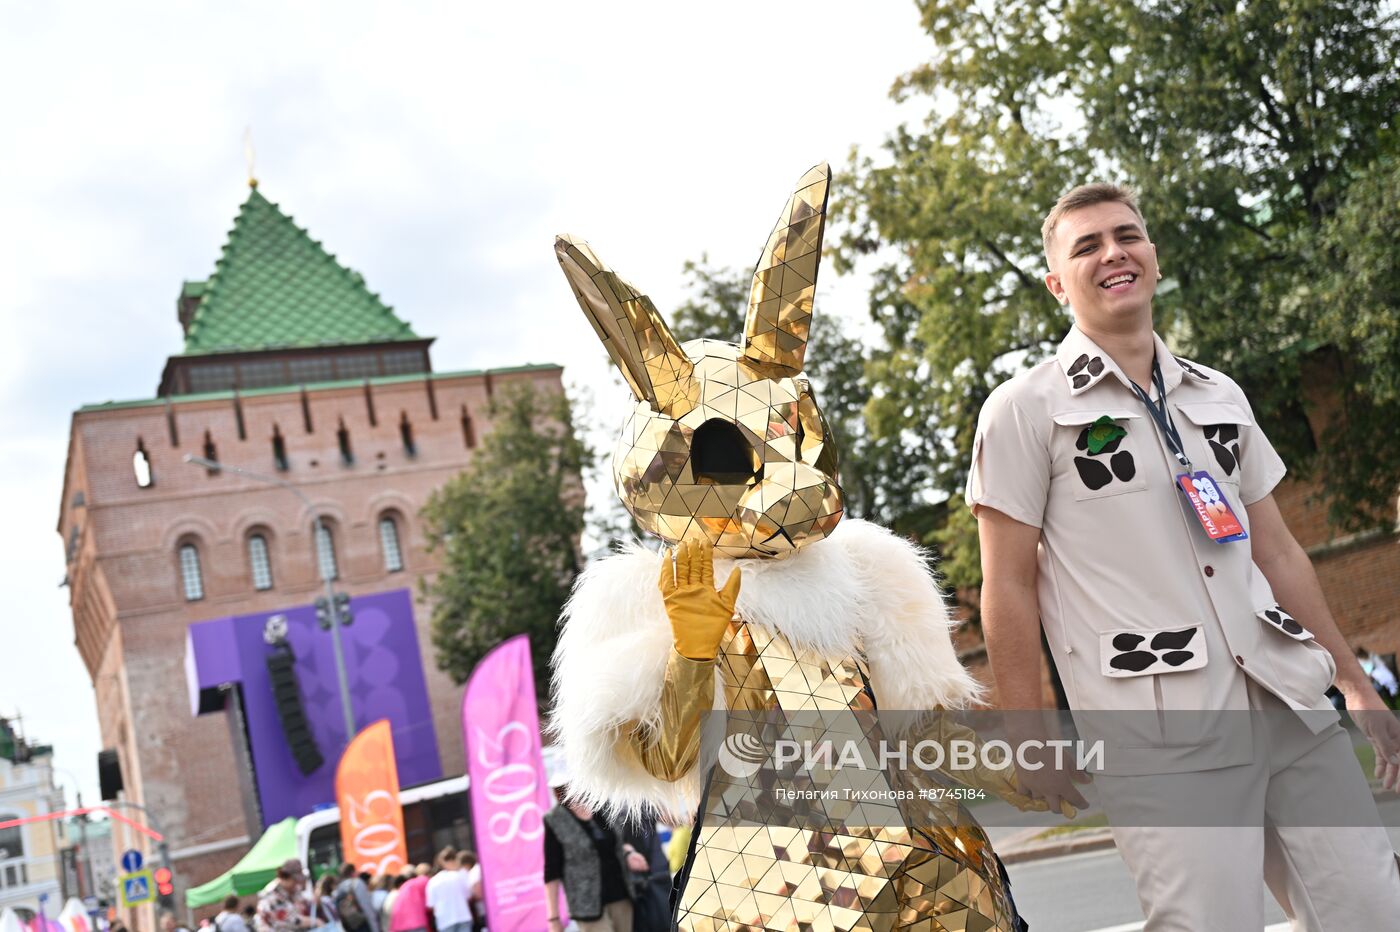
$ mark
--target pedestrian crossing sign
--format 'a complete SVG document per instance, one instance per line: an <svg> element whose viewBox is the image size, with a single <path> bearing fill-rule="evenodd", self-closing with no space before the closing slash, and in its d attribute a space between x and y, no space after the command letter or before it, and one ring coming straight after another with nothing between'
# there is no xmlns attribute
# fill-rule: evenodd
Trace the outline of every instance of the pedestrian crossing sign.
<svg viewBox="0 0 1400 932"><path fill-rule="evenodd" d="M152 901L155 897L152 874L150 869L121 875L118 879L121 903L125 908Z"/></svg>

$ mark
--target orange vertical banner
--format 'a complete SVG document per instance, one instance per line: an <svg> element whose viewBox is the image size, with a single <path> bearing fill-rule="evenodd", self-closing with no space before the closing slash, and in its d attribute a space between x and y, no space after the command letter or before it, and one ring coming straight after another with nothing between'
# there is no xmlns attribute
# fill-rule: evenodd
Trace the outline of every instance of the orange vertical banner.
<svg viewBox="0 0 1400 932"><path fill-rule="evenodd" d="M336 796L339 807L343 858L345 863L353 863L359 871L367 871L376 875L399 872L407 863L406 838L399 794L399 784L390 723L385 718L366 727L352 740L343 753L336 772Z"/></svg>

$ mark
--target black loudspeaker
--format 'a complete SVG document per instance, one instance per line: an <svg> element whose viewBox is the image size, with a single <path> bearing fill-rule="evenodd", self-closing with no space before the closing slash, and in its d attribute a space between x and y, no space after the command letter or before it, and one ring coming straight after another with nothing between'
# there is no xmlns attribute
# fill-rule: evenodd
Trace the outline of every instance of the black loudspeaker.
<svg viewBox="0 0 1400 932"><path fill-rule="evenodd" d="M283 643L274 646L266 661L279 719L287 742L299 769L304 774L309 774L318 769L325 761L315 741L307 721L294 665L294 656L289 646Z"/></svg>
<svg viewBox="0 0 1400 932"><path fill-rule="evenodd" d="M118 753L116 749L107 749L99 751L97 761L99 773L100 794L102 800L115 800L124 788L124 782Z"/></svg>

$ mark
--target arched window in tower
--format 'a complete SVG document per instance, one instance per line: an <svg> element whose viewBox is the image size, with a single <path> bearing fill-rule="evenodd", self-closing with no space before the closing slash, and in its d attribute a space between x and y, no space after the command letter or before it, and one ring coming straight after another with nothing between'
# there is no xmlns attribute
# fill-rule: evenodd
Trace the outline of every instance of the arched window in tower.
<svg viewBox="0 0 1400 932"><path fill-rule="evenodd" d="M317 563L321 580L333 580L338 579L338 569L333 536L329 522L323 519L316 523L314 532Z"/></svg>
<svg viewBox="0 0 1400 932"><path fill-rule="evenodd" d="M248 553L251 575L255 589L260 591L271 589L273 585L273 579L271 567L269 550L266 536L262 533L254 533L248 537Z"/></svg>
<svg viewBox="0 0 1400 932"><path fill-rule="evenodd" d="M404 567L398 525L393 516L387 514L382 516L379 521L379 532L385 568L386 572L394 572L401 571Z"/></svg>
<svg viewBox="0 0 1400 932"><path fill-rule="evenodd" d="M147 488L153 485L154 479L150 459L142 441L139 437L132 462L135 481L140 488Z"/></svg>
<svg viewBox="0 0 1400 932"><path fill-rule="evenodd" d="M336 433L341 461L343 465L349 466L354 464L354 456L350 438L349 432L344 423L343 419L340 419Z"/></svg>
<svg viewBox="0 0 1400 932"><path fill-rule="evenodd" d="M279 471L287 471L290 467L285 441L278 426L274 424L272 439L272 450L275 469Z"/></svg>
<svg viewBox="0 0 1400 932"><path fill-rule="evenodd" d="M187 542L180 545L178 552L179 564L184 597L186 601L198 601L204 599L204 589L200 557L197 546L191 542Z"/></svg>
<svg viewBox="0 0 1400 932"><path fill-rule="evenodd" d="M474 449L476 445L476 438L472 419L465 405L461 407L461 420L464 442L467 449Z"/></svg>
<svg viewBox="0 0 1400 932"><path fill-rule="evenodd" d="M399 428L401 439L405 453L410 458L415 457L417 452L413 429L412 425L408 417L406 412L401 412L401 417Z"/></svg>

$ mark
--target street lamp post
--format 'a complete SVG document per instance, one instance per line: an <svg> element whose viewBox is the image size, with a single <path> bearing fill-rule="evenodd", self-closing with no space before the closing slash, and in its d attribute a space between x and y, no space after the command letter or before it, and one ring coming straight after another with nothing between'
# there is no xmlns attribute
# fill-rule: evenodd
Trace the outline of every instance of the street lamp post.
<svg viewBox="0 0 1400 932"><path fill-rule="evenodd" d="M277 486L291 491L313 515L313 552L324 588L331 620L331 631L334 659L345 726L347 744L355 735L355 726L340 629L341 621L328 564L322 557L319 545L323 534L328 534L319 514L301 490L291 483L277 477L258 473L191 454L185 454L184 462L214 471L226 471L257 481Z"/></svg>
<svg viewBox="0 0 1400 932"><path fill-rule="evenodd" d="M76 865L80 875L80 886L84 887L88 895L95 895L96 891L87 831L88 816L84 815L75 817L78 824L79 837L80 863ZM72 781L75 790L77 807L83 810L82 791L77 788L80 784L74 775L64 768L55 767L50 763L50 770L64 774L67 779ZM62 804L66 808L66 793Z"/></svg>

